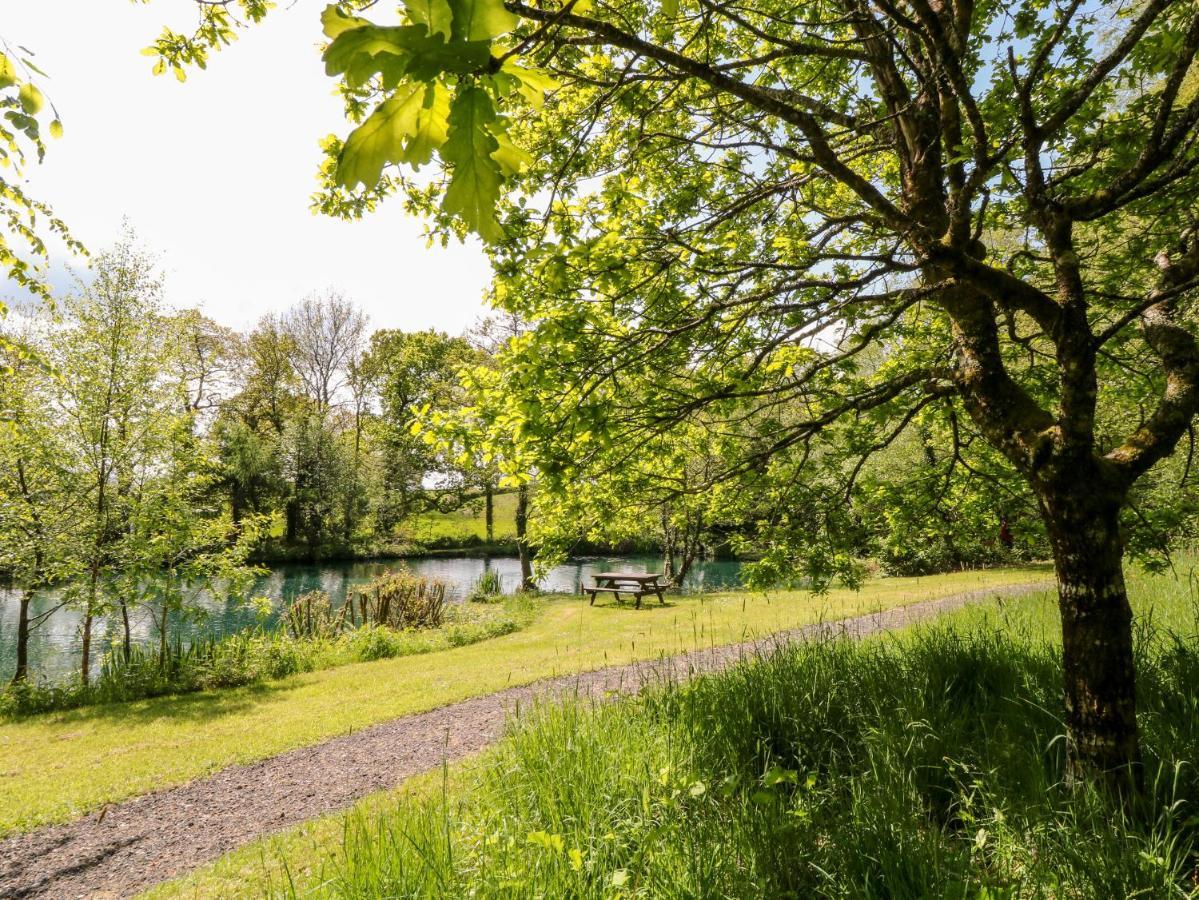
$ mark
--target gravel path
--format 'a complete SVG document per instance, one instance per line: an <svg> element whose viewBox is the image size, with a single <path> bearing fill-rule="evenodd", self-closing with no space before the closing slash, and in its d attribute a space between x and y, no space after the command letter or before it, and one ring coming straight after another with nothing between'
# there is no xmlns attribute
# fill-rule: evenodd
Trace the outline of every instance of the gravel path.
<svg viewBox="0 0 1199 900"><path fill-rule="evenodd" d="M1010 597L1045 589L1044 582L968 592L838 622L811 626L753 641L542 681L463 701L421 714L403 717L248 765L231 767L204 779L131 799L67 824L46 827L0 840L0 897L123 897L184 873L261 836L349 806L367 794L397 786L404 779L474 753L501 737L508 714L533 701L571 696L592 698L635 693L650 680L684 679L696 673L721 669L747 656L768 651L782 642L841 634L857 638L924 620L967 604L1001 596Z"/></svg>

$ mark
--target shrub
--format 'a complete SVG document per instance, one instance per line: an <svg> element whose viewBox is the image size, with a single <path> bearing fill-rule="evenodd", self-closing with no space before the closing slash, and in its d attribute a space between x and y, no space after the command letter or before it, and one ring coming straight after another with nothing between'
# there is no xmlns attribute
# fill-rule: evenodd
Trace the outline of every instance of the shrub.
<svg viewBox="0 0 1199 900"><path fill-rule="evenodd" d="M363 622L389 626L396 629L413 628L436 628L442 624L445 614L446 584L438 580L417 576L405 569L394 572L387 572L356 591L347 604L350 608L351 623L355 622L355 603L358 618Z"/></svg>
<svg viewBox="0 0 1199 900"><path fill-rule="evenodd" d="M335 609L333 602L325 591L315 590L300 595L286 608L281 618L293 638L310 637L332 638L343 631L346 624L346 617L351 603L343 603L340 609Z"/></svg>
<svg viewBox="0 0 1199 900"><path fill-rule="evenodd" d="M468 596L468 600L472 602L483 603L495 602L503 593L502 578L496 570L488 569L483 572L475 582Z"/></svg>

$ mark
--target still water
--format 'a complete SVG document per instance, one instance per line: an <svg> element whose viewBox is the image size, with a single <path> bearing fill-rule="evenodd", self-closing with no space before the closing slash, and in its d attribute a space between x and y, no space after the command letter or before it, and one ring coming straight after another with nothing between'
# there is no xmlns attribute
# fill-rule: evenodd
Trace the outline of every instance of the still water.
<svg viewBox="0 0 1199 900"><path fill-rule="evenodd" d="M268 596L274 603L266 616L242 600L207 593L198 598L199 615L192 620L171 622L170 638L186 644L198 636L221 635L256 626L273 627L281 607L300 594L317 589L326 591L338 603L352 587L366 582L384 571L404 565L417 574L445 581L450 599L463 600L486 570L498 573L506 593L516 590L520 581L519 561L512 557L444 557L424 559L277 565L257 581L248 596ZM29 647L30 666L35 678L57 682L77 670L80 650L80 613L65 607L56 611L31 633ZM660 557L613 558L591 557L573 559L546 572L538 585L545 591L575 593L596 571L661 571ZM18 612L16 592L0 590L0 684L11 676L15 663L15 635ZM688 591L716 590L739 584L739 562L717 560L696 563L684 586ZM140 609L130 615L134 641L149 645L157 644L158 629L148 610ZM120 638L120 620L99 621L95 629L103 649ZM30 615L35 617L57 606L57 592L47 590L34 599Z"/></svg>

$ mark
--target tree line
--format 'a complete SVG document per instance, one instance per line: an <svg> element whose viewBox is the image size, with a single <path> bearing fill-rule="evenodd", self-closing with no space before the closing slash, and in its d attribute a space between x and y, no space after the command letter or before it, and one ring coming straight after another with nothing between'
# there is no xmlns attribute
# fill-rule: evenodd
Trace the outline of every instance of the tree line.
<svg viewBox="0 0 1199 900"><path fill-rule="evenodd" d="M484 506L490 543L499 467L464 456L453 457L418 428L419 418L463 404L460 368L486 365L504 331L495 321L462 338L431 331L370 330L362 309L335 291L312 293L279 315L268 314L246 332L223 326L195 310L168 307L154 259L127 233L113 248L94 257L90 277L49 306L5 319L0 404L0 567L18 589L15 681L29 678L29 633L63 605L79 609L82 618L80 675L85 683L98 654L95 624L102 618L117 622L118 653L132 650L131 615L137 609L152 617L164 651L174 618L199 615L193 600L204 586L235 594L250 585L256 558L346 556L385 550L412 516L476 502ZM33 615L35 593L54 586L59 605ZM518 540L531 584L531 556L522 524ZM528 486L519 486L520 506L527 510Z"/></svg>

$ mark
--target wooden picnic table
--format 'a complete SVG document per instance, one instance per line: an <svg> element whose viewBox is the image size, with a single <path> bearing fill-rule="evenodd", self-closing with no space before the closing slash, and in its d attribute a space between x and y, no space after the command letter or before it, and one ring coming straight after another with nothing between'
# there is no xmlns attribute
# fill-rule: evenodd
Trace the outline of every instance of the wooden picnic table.
<svg viewBox="0 0 1199 900"><path fill-rule="evenodd" d="M590 605L594 605L597 594L603 592L611 592L618 602L623 602L622 595L627 594L635 596L636 608L640 608L643 597L654 593L664 606L663 586L660 582L661 575L656 573L632 572L605 572L593 575L594 583L592 587L581 589L590 595Z"/></svg>

